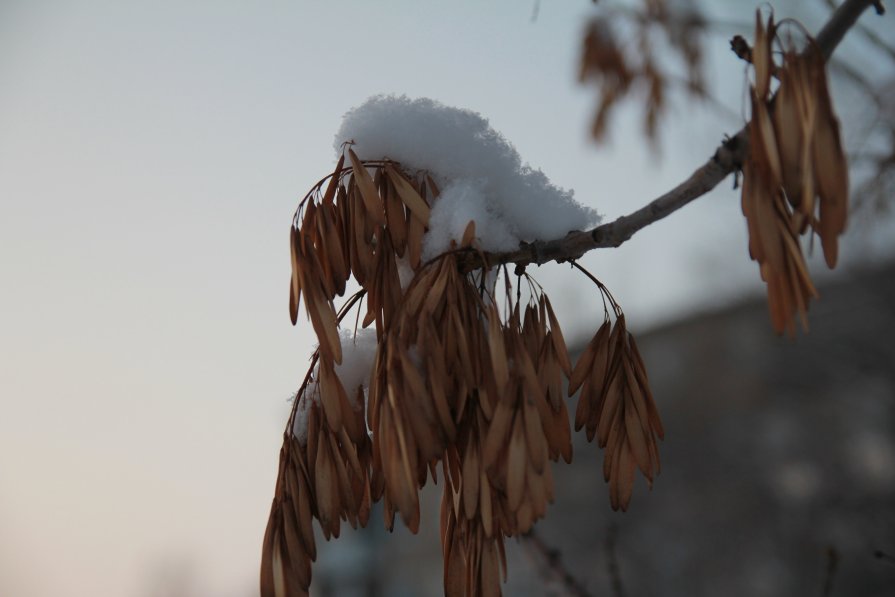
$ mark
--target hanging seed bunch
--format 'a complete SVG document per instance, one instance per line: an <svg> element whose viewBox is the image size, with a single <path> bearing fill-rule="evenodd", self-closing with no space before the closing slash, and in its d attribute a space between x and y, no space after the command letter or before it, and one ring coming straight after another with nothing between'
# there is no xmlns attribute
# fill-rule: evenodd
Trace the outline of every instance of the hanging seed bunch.
<svg viewBox="0 0 895 597"><path fill-rule="evenodd" d="M363 326L374 324L381 337L403 295L398 274L399 263L414 270L420 267L423 233L429 221L429 201L439 193L431 179L408 180L392 162L362 163L350 147L338 162L334 172L316 184L301 202L289 233L292 270L289 299L290 318L295 325L302 300L319 342L310 370L297 395L284 437L276 489L263 547L261 575L261 595L290 596L306 595L310 582L310 564L316 557L311 518L317 518L325 538L338 537L341 519L355 527L367 525L371 503L372 445L367 429L363 387L345 388L335 370L344 357L338 322L365 297L367 308ZM362 287L337 314L333 299L344 294L348 280L353 277Z"/></svg>
<svg viewBox="0 0 895 597"><path fill-rule="evenodd" d="M365 420L363 387L344 388L321 342L310 368L296 396L281 448L277 483L269 520L263 543L261 570L261 595L290 596L306 596L311 577L310 563L317 558L311 518L316 518L325 539L340 536L340 521L346 521L354 528L367 526L372 504L370 478L372 451ZM360 300L362 293L356 293L336 317L340 321Z"/></svg>
<svg viewBox="0 0 895 597"><path fill-rule="evenodd" d="M514 285L504 266L502 294L498 292L499 267L463 273L457 263L463 252L478 251L473 220L448 252L423 264L422 242L439 189L425 172L408 173L391 160L361 162L349 146L331 175L319 182L301 202L290 233L292 264L289 307L294 324L302 301L320 343L297 395L284 437L276 489L263 547L260 590L263 596L306 596L316 552L312 522L316 518L325 538L338 537L342 521L354 528L368 524L372 503L383 502L385 528L392 530L396 515L414 534L420 528L420 489L442 470L441 539L444 557L444 591L449 596L499 595L507 573L503 539L527 533L555 498L551 462L572 460L571 426L565 398L581 388L576 425L606 448L604 475L609 484L612 508L628 508L636 466L651 483L659 468L656 439L663 435L644 369L620 308L602 284L588 274L611 304L616 324L606 321L574 367L550 299L530 276L520 272ZM354 310L355 334L368 327L376 333L375 353L364 381L347 383L340 371L345 368L352 334L340 333L341 322ZM336 312L335 297L344 294L350 278L362 287Z"/></svg>
<svg viewBox="0 0 895 597"><path fill-rule="evenodd" d="M606 287L595 280L604 298L604 322L582 353L571 375L568 390L570 396L580 389L579 400L575 416L575 431L585 428L588 441L592 441L596 434L599 447L605 449L603 467L604 480L608 482L612 508L626 511L632 495L635 470L639 469L651 487L655 476L661 471L656 440L664 437L664 430L650 388L644 364L632 335L627 331L623 312ZM615 319L614 326L610 318L610 310Z"/></svg>
<svg viewBox="0 0 895 597"><path fill-rule="evenodd" d="M766 21L757 11L755 41L750 53L755 76L751 91L752 117L748 125L750 152L743 166L742 208L748 224L750 256L759 263L762 278L767 284L770 313L774 331L794 333L796 315L801 319L803 328L807 329L808 301L818 295L809 275L799 240L802 233L818 234L827 266L834 269L838 255L838 238L844 230L848 211L848 173L838 125L827 86L824 58L811 37L803 32L807 42L803 51L796 51L791 36L781 36L780 24L775 23L771 14ZM771 93L772 77L780 82L776 94ZM781 58L779 66L772 60L777 47Z"/></svg>

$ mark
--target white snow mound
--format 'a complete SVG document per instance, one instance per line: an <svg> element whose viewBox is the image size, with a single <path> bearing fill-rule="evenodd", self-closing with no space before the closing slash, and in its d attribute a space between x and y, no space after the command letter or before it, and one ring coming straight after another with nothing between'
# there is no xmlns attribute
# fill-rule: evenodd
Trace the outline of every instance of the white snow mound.
<svg viewBox="0 0 895 597"><path fill-rule="evenodd" d="M429 171L443 192L433 208L429 231L424 240L424 257L428 259L448 249L451 240L460 241L469 220L476 221L476 236L481 248L487 251L504 251L516 249L521 241L550 240L562 237L571 230L581 230L597 224L601 220L596 211L575 201L572 192L555 186L542 172L523 163L516 149L478 113L447 106L427 98L411 99L405 96L375 96L346 114L333 144L339 156L344 143L352 140L354 152L363 160L388 159L400 162L405 169Z"/></svg>

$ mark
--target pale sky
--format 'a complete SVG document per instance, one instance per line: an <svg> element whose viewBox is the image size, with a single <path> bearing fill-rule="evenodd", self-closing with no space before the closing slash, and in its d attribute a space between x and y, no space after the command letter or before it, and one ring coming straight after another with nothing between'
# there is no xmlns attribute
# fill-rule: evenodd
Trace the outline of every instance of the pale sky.
<svg viewBox="0 0 895 597"><path fill-rule="evenodd" d="M155 575L183 575L198 595L227 597L253 594L290 392L300 384L314 342L309 324L289 324L287 231L298 199L335 164L331 142L344 112L376 93L427 97L480 112L516 146L523 158L611 219L634 209L683 180L713 152L723 133L734 133L743 122L699 104L676 103L660 154L649 151L640 133L640 108L621 110L608 145L599 148L587 137L595 93L575 83L577 53L590 2L541 2L537 20L532 23L533 1L452 2L122 1L0 1L0 596L152 596ZM727 181L713 193L638 235L619 250L593 252L583 263L606 283L626 311L633 331L763 288L748 255L739 199ZM570 338L587 336L601 311L591 284L561 265L531 271L548 287ZM727 49L726 34L712 37L711 72L734 115L741 113L743 67ZM750 23L751 9L733 19Z"/></svg>

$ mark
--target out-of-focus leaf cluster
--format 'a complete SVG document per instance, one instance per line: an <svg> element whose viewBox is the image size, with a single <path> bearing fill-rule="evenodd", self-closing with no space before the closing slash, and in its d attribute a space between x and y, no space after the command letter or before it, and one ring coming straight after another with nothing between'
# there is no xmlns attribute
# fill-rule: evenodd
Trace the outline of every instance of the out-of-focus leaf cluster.
<svg viewBox="0 0 895 597"><path fill-rule="evenodd" d="M643 103L643 119L644 133L651 142L657 141L658 128L667 106L669 87L682 86L689 97L705 98L706 90L701 36L706 23L695 2L679 2L672 8L666 0L643 0L636 7L599 5L599 14L589 22L584 36L579 74L580 82L595 82L600 92L591 130L592 136L597 140L604 140L608 133L609 121L614 109L624 98L635 98ZM659 57L672 55L680 65L677 69Z"/></svg>

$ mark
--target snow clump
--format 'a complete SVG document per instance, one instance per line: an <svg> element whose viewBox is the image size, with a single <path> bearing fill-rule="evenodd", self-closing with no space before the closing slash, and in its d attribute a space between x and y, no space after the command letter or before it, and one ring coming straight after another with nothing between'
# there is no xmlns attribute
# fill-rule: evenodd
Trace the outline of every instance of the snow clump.
<svg viewBox="0 0 895 597"><path fill-rule="evenodd" d="M334 148L339 156L346 141L354 142L352 148L362 160L392 159L410 171L428 171L442 192L433 207L428 232L424 238L423 257L428 259L448 250L452 240L460 242L468 221L475 220L477 241L483 250L496 252L516 249L521 241L550 240L562 237L569 231L585 229L599 223L600 218L596 211L575 201L572 191L555 186L542 172L523 163L516 149L478 113L447 106L428 98L410 99L405 96L375 96L347 113L335 138Z"/></svg>

